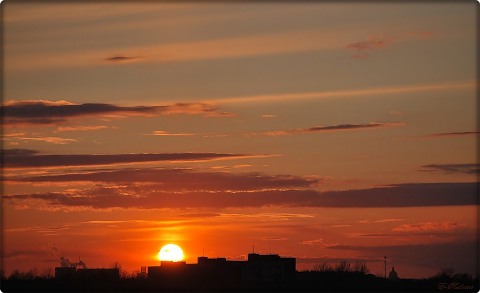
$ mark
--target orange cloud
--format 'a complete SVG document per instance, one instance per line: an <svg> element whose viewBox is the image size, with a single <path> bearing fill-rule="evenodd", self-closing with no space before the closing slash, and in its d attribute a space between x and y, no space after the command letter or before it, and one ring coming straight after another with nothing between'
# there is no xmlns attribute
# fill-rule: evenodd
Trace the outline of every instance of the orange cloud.
<svg viewBox="0 0 480 293"><path fill-rule="evenodd" d="M364 97L383 95L411 93L416 92L426 92L445 91L450 90L454 91L463 90L475 90L477 85L476 81L472 80L470 81L461 81L427 84L419 84L396 86L359 89L329 91L313 92L304 92L281 94L257 95L234 97L227 97L219 99L211 100L212 102L224 104L249 103L262 103L269 102L292 101L307 100L330 99Z"/></svg>
<svg viewBox="0 0 480 293"><path fill-rule="evenodd" d="M231 116L230 113L218 111L215 105L211 103L178 103L166 105L140 106L119 106L110 104L98 103L92 103L76 104L64 101L59 101L55 102L42 100L35 100L33 101L11 102L1 106L0 111L4 114L4 119L3 123L7 125L13 124L20 125L53 124L65 122L70 119L82 117L105 117L116 118L134 116L146 116L177 115L181 114L188 115L202 115L208 117L218 117Z"/></svg>
<svg viewBox="0 0 480 293"><path fill-rule="evenodd" d="M53 167L81 166L104 165L109 165L131 163L158 162L208 161L212 160L262 157L262 155L230 154L224 153L141 153L119 154L104 154L82 155L78 154L64 155L43 155L34 150L18 149L9 149L7 150L2 150L3 159L3 167L12 168L30 168ZM61 139L58 143L64 142Z"/></svg>
<svg viewBox="0 0 480 293"><path fill-rule="evenodd" d="M354 190L318 192L310 188L316 183L306 178L296 177L290 178L246 173L242 174L214 173L186 173L179 175L179 170L173 171L174 176L164 177L156 175L149 178L137 171L137 178L127 177L123 174L123 179L110 177L117 175L95 173L29 177L22 180L36 182L48 181L55 182L70 182L82 180L97 182L90 188L57 192L26 194L11 194L1 196L5 201L17 206L28 208L97 209L131 209L212 208L216 209L254 207L325 207L348 208L450 206L476 205L476 183L439 183L401 184L389 187ZM165 170L166 175L173 170ZM4 180L14 180L12 177Z"/></svg>
<svg viewBox="0 0 480 293"><path fill-rule="evenodd" d="M98 126L78 126L62 127L58 127L55 132L59 132L76 131L88 131L99 130L109 128L108 126L100 125Z"/></svg>
<svg viewBox="0 0 480 293"><path fill-rule="evenodd" d="M315 133L328 132L345 131L349 131L367 129L385 128L390 127L405 126L405 123L401 122L369 122L371 123L353 124L342 124L338 125L318 126L308 128L287 130L270 131L258 133L248 134L251 135L258 135L277 136L298 134Z"/></svg>
<svg viewBox="0 0 480 293"><path fill-rule="evenodd" d="M55 144L59 144L62 145L72 143L78 141L76 139L47 136L38 136L34 137L22 136L9 136L8 138L4 138L4 140L10 140L31 141L36 141Z"/></svg>
<svg viewBox="0 0 480 293"><path fill-rule="evenodd" d="M191 136L195 134L189 133L171 133L166 131L156 130L158 131L153 131L153 132L149 134L145 134L145 135L158 136Z"/></svg>
<svg viewBox="0 0 480 293"><path fill-rule="evenodd" d="M392 231L397 232L440 232L457 230L465 228L466 224L462 223L452 222L422 222L424 223L412 224L406 224L398 226L393 228Z"/></svg>
<svg viewBox="0 0 480 293"><path fill-rule="evenodd" d="M468 163L466 164L437 164L423 165L419 171L428 172L434 172L439 171L448 174L456 173L461 174L480 174L480 165L477 163Z"/></svg>

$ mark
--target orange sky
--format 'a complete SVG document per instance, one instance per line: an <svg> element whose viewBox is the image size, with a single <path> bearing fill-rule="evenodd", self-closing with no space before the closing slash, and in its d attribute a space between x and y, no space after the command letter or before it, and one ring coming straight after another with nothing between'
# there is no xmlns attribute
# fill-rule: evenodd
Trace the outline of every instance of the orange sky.
<svg viewBox="0 0 480 293"><path fill-rule="evenodd" d="M3 206L2 263L4 271L54 268L62 256L76 262L79 257L90 267L108 267L118 263L129 273L157 263L156 255L161 246L171 242L182 246L188 263L200 256L242 259L252 250L296 257L298 270L311 269L316 263L365 260L372 273L382 276L384 255L401 277L429 277L445 267L472 274L479 274L474 260L478 258L478 147L476 39L476 6L472 3L241 3L79 3L3 3L4 51L4 100L2 106Z"/></svg>

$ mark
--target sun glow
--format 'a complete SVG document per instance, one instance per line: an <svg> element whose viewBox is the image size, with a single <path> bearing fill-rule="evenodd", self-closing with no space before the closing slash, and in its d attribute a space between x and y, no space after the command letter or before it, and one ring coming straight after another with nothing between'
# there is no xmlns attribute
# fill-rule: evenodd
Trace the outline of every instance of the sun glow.
<svg viewBox="0 0 480 293"><path fill-rule="evenodd" d="M183 251L182 250L178 245L172 244L167 244L161 248L158 254L158 259L161 261L175 261L173 262L181 261L184 257Z"/></svg>

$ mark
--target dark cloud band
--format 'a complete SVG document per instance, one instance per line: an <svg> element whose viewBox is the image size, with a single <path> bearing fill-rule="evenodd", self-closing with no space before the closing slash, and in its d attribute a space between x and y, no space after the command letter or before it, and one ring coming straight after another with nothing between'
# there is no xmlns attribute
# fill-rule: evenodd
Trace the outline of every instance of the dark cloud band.
<svg viewBox="0 0 480 293"><path fill-rule="evenodd" d="M480 165L478 164L471 163L467 164L433 164L425 165L421 166L421 167L420 171L429 172L441 172L449 174L455 173L462 174L480 174Z"/></svg>
<svg viewBox="0 0 480 293"><path fill-rule="evenodd" d="M25 206L25 201L42 200L50 206L73 207L84 207L97 209L120 208L154 209L171 208L204 208L255 207L277 206L290 207L323 207L346 208L389 208L412 207L451 206L478 205L477 197L478 187L477 183L437 183L403 184L386 187L356 190L321 192L309 189L305 189L278 187L278 182L272 183L273 187L267 189L263 188L259 184L248 186L242 190L228 189L228 184L212 183L215 187L205 190L194 190L185 182L185 188L172 190L162 188L162 184L133 184L110 186L98 186L83 190L48 193L4 195L3 199L19 203Z"/></svg>
<svg viewBox="0 0 480 293"><path fill-rule="evenodd" d="M89 154L85 155L78 154L64 155L41 155L32 150L17 149L5 150L2 153L3 163L3 167L12 168L26 168L49 167L77 166L100 165L107 165L127 163L136 163L166 161L197 161L241 158L250 157L252 156L241 154L209 153L145 153L123 154L103 154L93 155Z"/></svg>
<svg viewBox="0 0 480 293"><path fill-rule="evenodd" d="M64 122L72 118L90 116L97 116L101 117L106 116L153 116L173 114L206 115L204 116L225 116L230 113L219 112L214 105L206 103L178 103L169 105L151 106L133 106L129 107L100 103L93 103L75 104L64 101L56 102L37 100L38 101L15 102L7 104L1 107L0 111L4 117L3 123L8 124L51 124Z"/></svg>

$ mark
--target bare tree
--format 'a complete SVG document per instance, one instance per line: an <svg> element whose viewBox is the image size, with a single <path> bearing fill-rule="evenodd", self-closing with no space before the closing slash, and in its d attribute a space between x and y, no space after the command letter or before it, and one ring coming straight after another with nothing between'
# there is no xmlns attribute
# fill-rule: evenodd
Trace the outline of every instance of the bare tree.
<svg viewBox="0 0 480 293"><path fill-rule="evenodd" d="M335 268L335 271L340 272L350 272L352 271L351 267L350 262L345 261L341 261Z"/></svg>
<svg viewBox="0 0 480 293"><path fill-rule="evenodd" d="M355 272L359 272L363 274L368 274L369 272L369 270L367 266L365 261L356 261L354 265L354 270Z"/></svg>
<svg viewBox="0 0 480 293"><path fill-rule="evenodd" d="M314 265L313 270L319 272L329 272L333 271L333 269L329 264L324 262L325 263L319 264Z"/></svg>

